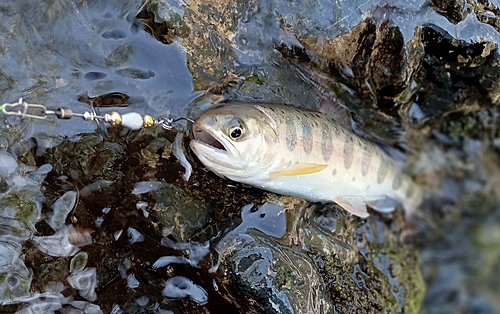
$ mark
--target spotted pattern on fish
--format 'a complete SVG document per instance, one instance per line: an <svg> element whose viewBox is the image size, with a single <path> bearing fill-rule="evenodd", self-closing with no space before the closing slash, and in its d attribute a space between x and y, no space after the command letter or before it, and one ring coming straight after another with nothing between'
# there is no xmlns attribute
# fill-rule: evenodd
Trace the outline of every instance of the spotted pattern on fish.
<svg viewBox="0 0 500 314"><path fill-rule="evenodd" d="M305 118L302 122L302 137L304 152L309 155L312 151L313 145L313 138L312 129L310 124Z"/></svg>
<svg viewBox="0 0 500 314"><path fill-rule="evenodd" d="M332 156L333 149L332 134L331 130L326 123L325 123L322 128L322 134L321 149L324 162L328 162Z"/></svg>
<svg viewBox="0 0 500 314"><path fill-rule="evenodd" d="M285 134L286 140L286 144L289 150L292 151L294 150L297 144L297 132L293 117L287 115L286 120L286 136Z"/></svg>
<svg viewBox="0 0 500 314"><path fill-rule="evenodd" d="M410 184L407 189L406 192L406 197L409 198L413 195L414 191L414 188L412 184Z"/></svg>
<svg viewBox="0 0 500 314"><path fill-rule="evenodd" d="M343 156L345 169L349 169L352 166L354 158L354 144L353 137L351 136L346 136L345 144L344 145Z"/></svg>
<svg viewBox="0 0 500 314"><path fill-rule="evenodd" d="M394 177L392 185L392 187L394 190L398 190L401 186L403 181L403 178L401 174L399 173L397 173Z"/></svg>
<svg viewBox="0 0 500 314"><path fill-rule="evenodd" d="M330 125L330 128L329 129L331 133L332 129L335 134L335 137L339 137L342 134L340 128L335 125Z"/></svg>
<svg viewBox="0 0 500 314"><path fill-rule="evenodd" d="M381 161L377 174L377 183L379 184L383 182L387 176L389 169L389 162L386 157L382 156L381 157Z"/></svg>
<svg viewBox="0 0 500 314"><path fill-rule="evenodd" d="M362 176L366 176L367 175L370 168L371 161L372 157L372 151L370 147L366 145L364 145L363 150L363 155L361 163L361 170Z"/></svg>
<svg viewBox="0 0 500 314"><path fill-rule="evenodd" d="M274 108L270 107L266 107L258 105L254 105L254 107L268 117L269 121L269 123L272 129L275 130L277 129L276 118L277 120L277 110Z"/></svg>

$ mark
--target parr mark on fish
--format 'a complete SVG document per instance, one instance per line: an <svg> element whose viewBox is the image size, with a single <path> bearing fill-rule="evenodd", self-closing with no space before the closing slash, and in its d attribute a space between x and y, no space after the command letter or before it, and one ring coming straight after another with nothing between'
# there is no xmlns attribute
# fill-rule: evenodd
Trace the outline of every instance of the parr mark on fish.
<svg viewBox="0 0 500 314"><path fill-rule="evenodd" d="M397 173L394 177L392 184L392 188L395 190L397 190L401 187L403 180L402 175L399 173Z"/></svg>
<svg viewBox="0 0 500 314"><path fill-rule="evenodd" d="M414 192L414 188L412 184L410 184L407 189L406 192L406 196L407 198L411 198L413 196Z"/></svg>
<svg viewBox="0 0 500 314"><path fill-rule="evenodd" d="M324 125L323 123L322 133L321 150L323 158L325 162L329 161L332 156L333 148L332 136L332 132L331 127L330 129L326 123Z"/></svg>
<svg viewBox="0 0 500 314"><path fill-rule="evenodd" d="M361 163L361 170L362 176L366 176L368 173L370 167L372 156L372 152L371 148L367 145L364 145L363 148L363 155Z"/></svg>
<svg viewBox="0 0 500 314"><path fill-rule="evenodd" d="M312 131L311 126L305 118L302 122L302 134L303 148L305 153L309 155L312 151L313 145L313 135Z"/></svg>
<svg viewBox="0 0 500 314"><path fill-rule="evenodd" d="M384 181L388 173L389 169L389 162L386 157L382 155L381 157L381 161L377 174L377 183L380 184Z"/></svg>
<svg viewBox="0 0 500 314"><path fill-rule="evenodd" d="M290 151L294 150L297 144L297 133L296 126L294 122L292 117L288 116L287 118L286 116L286 131L285 138L287 147Z"/></svg>
<svg viewBox="0 0 500 314"><path fill-rule="evenodd" d="M348 169L352 166L354 158L354 143L353 136L347 135L346 138L344 146L343 155L345 169Z"/></svg>

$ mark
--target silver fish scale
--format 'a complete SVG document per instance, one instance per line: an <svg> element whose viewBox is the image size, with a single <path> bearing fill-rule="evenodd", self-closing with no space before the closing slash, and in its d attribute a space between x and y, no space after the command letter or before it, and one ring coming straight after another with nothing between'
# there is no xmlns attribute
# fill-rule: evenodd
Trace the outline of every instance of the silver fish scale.
<svg viewBox="0 0 500 314"><path fill-rule="evenodd" d="M335 202L347 210L361 217L368 216L365 204L384 212L389 210L386 200L399 201L409 213L420 204L422 196L421 188L399 169L393 159L375 145L344 128L332 119L320 113L300 110L290 106L266 104L242 104L224 106L208 111L196 122L197 128L204 128L223 144L228 140L223 131L229 127L223 123L235 118L244 121L248 128L245 139L236 143L228 142L225 146L230 152L226 154L215 148L213 150L195 142L190 145L201 161L215 172L235 181L244 183L277 193L302 197L311 201L328 202ZM220 125L209 125L215 119ZM220 156L221 161L219 164L216 156ZM229 165L227 159L232 158ZM241 165L240 169L234 165Z"/></svg>

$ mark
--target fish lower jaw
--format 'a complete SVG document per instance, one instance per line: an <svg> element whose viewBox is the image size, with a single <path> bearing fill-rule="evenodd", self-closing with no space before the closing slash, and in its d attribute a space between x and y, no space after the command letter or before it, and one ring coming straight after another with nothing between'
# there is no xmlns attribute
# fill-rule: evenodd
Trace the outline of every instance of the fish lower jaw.
<svg viewBox="0 0 500 314"><path fill-rule="evenodd" d="M196 139L192 139L194 140L191 140L190 145L191 149L195 152L196 155L198 149L198 151L199 151L198 147L201 146L205 147L207 149L211 150L216 153L228 155L228 151L224 148L221 148L223 149L211 145L202 141Z"/></svg>
<svg viewBox="0 0 500 314"><path fill-rule="evenodd" d="M241 171L241 166L236 163L232 159L231 155L226 151L215 148L203 142L195 140L191 140L190 145L191 149L203 165L220 176L229 177L228 174L234 172Z"/></svg>

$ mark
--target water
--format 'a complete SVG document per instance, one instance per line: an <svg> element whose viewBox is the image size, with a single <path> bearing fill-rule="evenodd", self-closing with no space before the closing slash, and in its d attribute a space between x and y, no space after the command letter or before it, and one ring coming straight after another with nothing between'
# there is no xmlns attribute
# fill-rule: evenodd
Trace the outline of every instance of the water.
<svg viewBox="0 0 500 314"><path fill-rule="evenodd" d="M156 116L170 113L175 116L180 116L187 105L193 90L192 77L186 65L186 57L179 43L165 45L155 40L144 31L144 27L136 18L141 6L140 1L124 1L117 3L110 1L43 2L33 7L29 1L20 1L13 5L9 1L1 4L4 18L1 26L3 30L2 75L2 102L12 102L21 97L28 101L55 107L68 107L78 113L89 109L87 104L78 101L79 98L92 98L108 94L122 94L127 96L127 112L136 111ZM73 119L69 121L48 121L37 125L35 137L44 133L72 136L85 132L92 132L96 127L94 123Z"/></svg>
<svg viewBox="0 0 500 314"><path fill-rule="evenodd" d="M156 118L165 115L194 117L212 101L253 101L278 102L313 109L332 102L350 108L356 131L372 140L407 148L408 172L435 191L439 206L424 213L425 222L414 245L401 240L411 229L400 212L384 215L374 213L365 221L352 217L334 205L317 205L232 183L205 171L187 150L182 132L153 129L132 132L117 128L98 129L97 124L80 119L39 121L0 116L0 310L7 312L163 313L236 312L281 313L405 313L498 312L499 203L498 110L498 34L493 24L479 22L496 12L466 5L447 15L423 1L307 1L302 3L275 1L185 3L174 1L151 1L145 6L138 1L109 1L40 2L36 7L27 1L1 2L0 88L2 102L13 102L23 96L27 101L53 107L65 106L78 113L89 110L149 113ZM194 101L205 90L207 98ZM374 22L361 22L370 15Z"/></svg>

